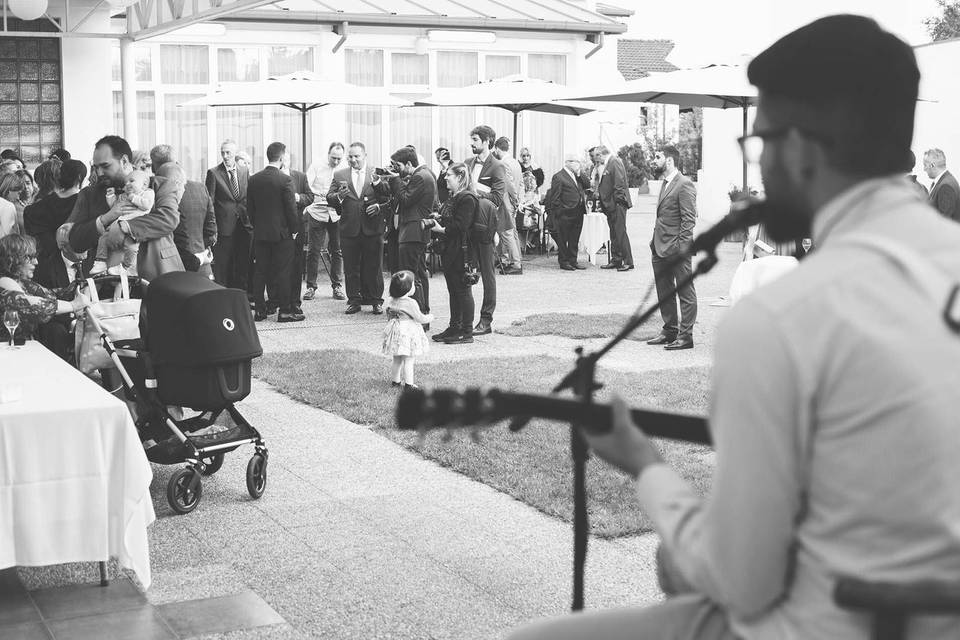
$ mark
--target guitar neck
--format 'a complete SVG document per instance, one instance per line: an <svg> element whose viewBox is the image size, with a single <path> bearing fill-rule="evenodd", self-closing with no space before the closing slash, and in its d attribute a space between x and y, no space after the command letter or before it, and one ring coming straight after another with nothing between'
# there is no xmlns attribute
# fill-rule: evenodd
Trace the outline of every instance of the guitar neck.
<svg viewBox="0 0 960 640"><path fill-rule="evenodd" d="M494 407L493 412L504 418L513 416L536 417L574 423L590 432L601 433L609 431L612 426L612 411L609 404L587 404L575 399L559 398L555 396L513 393L492 389L487 395L487 399ZM712 442L705 418L695 416L632 408L630 412L633 420L645 434L652 437L665 438L706 445Z"/></svg>

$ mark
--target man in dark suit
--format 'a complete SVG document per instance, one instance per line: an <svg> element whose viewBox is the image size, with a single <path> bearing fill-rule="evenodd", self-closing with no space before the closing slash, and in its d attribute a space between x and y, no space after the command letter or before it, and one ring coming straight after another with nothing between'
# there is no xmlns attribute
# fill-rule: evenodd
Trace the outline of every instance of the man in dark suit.
<svg viewBox="0 0 960 640"><path fill-rule="evenodd" d="M654 230L651 242L652 262L658 298L662 300L682 281L690 276L692 268L692 257L678 258L691 243L697 215L696 208L696 188L692 181L678 171L680 154L676 147L667 145L655 154L654 162L663 176L663 185L659 196ZM663 328L658 336L647 342L652 345L663 345L666 350L688 349L694 347L692 331L697 315L697 301L695 288L691 282L665 300L661 308ZM677 314L677 296L680 301L680 318Z"/></svg>
<svg viewBox="0 0 960 640"><path fill-rule="evenodd" d="M929 196L929 203L944 216L956 222L960 222L960 185L957 180L946 168L946 160L944 152L939 149L931 149L924 153L924 169L928 177L933 180Z"/></svg>
<svg viewBox="0 0 960 640"><path fill-rule="evenodd" d="M304 315L293 310L290 294L290 273L294 258L294 238L300 226L297 211L295 193L292 178L282 172L287 157L285 144L275 141L267 147L268 167L249 178L247 193L247 214L253 227L254 251L258 270L262 272L271 300L275 300L279 309L278 322L304 321ZM256 320L263 320L268 317L262 286L254 288Z"/></svg>
<svg viewBox="0 0 960 640"><path fill-rule="evenodd" d="M382 272L386 203L390 199L385 193L374 188L375 175L373 169L367 166L365 146L358 141L350 145L347 158L348 166L335 172L326 201L333 206L339 215L339 230L343 255L347 303L346 314L355 314L361 310L361 305L371 305L374 314L382 314L384 280Z"/></svg>
<svg viewBox="0 0 960 640"><path fill-rule="evenodd" d="M515 222L505 203L507 199L506 168L491 152L497 138L494 130L485 124L474 128L470 133L471 150L474 155L464 161L472 176L475 190L480 198L492 202L498 209L497 230L515 228ZM479 320L473 331L473 335L483 335L491 333L492 316L496 306L496 286L488 287L486 283L495 283L495 261L480 259L480 267L484 288ZM505 269L504 273L522 273L522 269Z"/></svg>
<svg viewBox="0 0 960 640"><path fill-rule="evenodd" d="M169 271L184 271L183 265L171 235L179 222L179 202L183 193L183 184L157 175L152 178L150 187L155 191L154 207L145 215L125 221L117 221L122 212L119 206L110 207L106 200L106 187L111 186L117 191L122 190L130 173L134 170L131 160L132 152L127 142L119 136L109 135L99 140L95 146L93 164L99 176L98 183L81 191L68 221L74 223L69 232L69 243L74 252L94 251L101 236L106 234L111 245L120 246L127 236L140 243L137 264L138 274L149 280Z"/></svg>
<svg viewBox="0 0 960 640"><path fill-rule="evenodd" d="M581 174L581 159L575 154L566 154L564 168L553 175L546 205L556 219L558 254L560 269L573 271L579 269L586 269L586 266L578 264L577 260L580 237L584 219L586 198L585 189L589 188L589 179Z"/></svg>
<svg viewBox="0 0 960 640"><path fill-rule="evenodd" d="M247 290L249 285L251 246L249 221L246 211L248 180L249 176L247 167L236 163L237 144L232 140L225 140L221 146L222 163L208 170L206 175L205 184L213 203L218 233L217 241L213 249L213 270L215 281L222 285Z"/></svg>
<svg viewBox="0 0 960 640"><path fill-rule="evenodd" d="M174 162L167 162L154 168L155 174L169 179L184 181L184 194L179 204L180 220L174 232L174 240L186 270L196 272L209 278L213 275L210 263L210 250L217 242L217 230L213 202L204 184L197 181L185 180L184 171Z"/></svg>
<svg viewBox="0 0 960 640"><path fill-rule="evenodd" d="M611 262L600 267L603 269L616 269L621 272L633 269L634 265L631 246L626 229L626 212L632 205L627 185L626 171L620 157L613 156L605 146L600 145L595 148L594 153L601 163L597 168L598 178L596 197L601 209L607 218L610 232L611 248Z"/></svg>
<svg viewBox="0 0 960 640"><path fill-rule="evenodd" d="M391 154L391 171L395 173L387 181L374 174L373 184L379 195L391 197L386 206L396 204L397 211L398 266L400 270L409 270L415 274L415 297L422 312L429 313L429 283L424 256L426 244L429 239L429 231L424 228L424 222L437 207L437 179L426 165L420 165L416 151L409 147L403 147Z"/></svg>
<svg viewBox="0 0 960 640"><path fill-rule="evenodd" d="M305 247L308 236L308 232L306 208L314 203L315 197L306 174L293 168L288 170L293 184L297 213L298 226L295 230L294 257L290 273L290 289L291 305L295 313L302 314L301 304L302 286L305 269Z"/></svg>

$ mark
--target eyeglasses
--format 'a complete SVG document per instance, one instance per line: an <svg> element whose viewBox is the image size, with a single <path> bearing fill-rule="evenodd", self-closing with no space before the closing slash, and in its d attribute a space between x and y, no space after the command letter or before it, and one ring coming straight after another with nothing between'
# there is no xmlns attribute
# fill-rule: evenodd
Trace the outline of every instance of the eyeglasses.
<svg viewBox="0 0 960 640"><path fill-rule="evenodd" d="M791 131L796 131L806 137L816 140L825 145L831 145L832 141L829 137L823 134L794 126L785 126L762 131L756 131L752 134L740 137L737 140L746 162L752 164L759 163L766 142L781 139L788 135Z"/></svg>

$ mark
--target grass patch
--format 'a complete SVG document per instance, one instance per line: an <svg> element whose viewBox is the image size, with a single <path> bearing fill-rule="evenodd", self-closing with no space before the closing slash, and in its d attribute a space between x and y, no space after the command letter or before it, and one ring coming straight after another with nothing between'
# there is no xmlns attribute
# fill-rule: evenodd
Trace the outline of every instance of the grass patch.
<svg viewBox="0 0 960 640"><path fill-rule="evenodd" d="M513 322L505 328L497 328L497 332L507 335L520 337L542 335L553 335L575 339L585 339L608 338L615 336L630 319L629 315L612 313L595 315L571 313L545 313L543 314L534 314ZM636 341L648 339L641 329L651 324L649 320L627 338Z"/></svg>
<svg viewBox="0 0 960 640"><path fill-rule="evenodd" d="M485 430L480 444L473 443L466 434L447 443L440 442L440 433L430 434L424 447L416 447L416 434L397 430L393 413L398 394L388 383L388 359L354 349L267 354L254 361L254 374L292 398L379 430L382 435L439 463L508 494L548 514L569 521L572 517L572 464L569 453L569 430L557 423L534 420L520 433L512 433L504 426ZM434 387L492 385L507 389L545 394L569 370L570 361L540 355L532 358L497 357L417 365L417 382ZM616 390L633 406L660 408L672 411L706 414L709 371L704 367L637 373L600 369L597 378L608 386L597 394L602 403L609 395L608 389ZM629 479L594 458L587 464L587 486L592 532L603 537L617 537L651 530L651 523L639 509ZM658 441L667 460L703 494L707 487L712 469L710 448L665 440Z"/></svg>

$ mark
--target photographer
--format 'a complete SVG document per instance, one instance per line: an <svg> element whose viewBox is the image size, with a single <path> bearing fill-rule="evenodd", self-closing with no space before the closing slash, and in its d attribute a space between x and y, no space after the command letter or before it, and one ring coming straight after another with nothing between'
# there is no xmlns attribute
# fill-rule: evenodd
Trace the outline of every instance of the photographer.
<svg viewBox="0 0 960 640"><path fill-rule="evenodd" d="M478 197L473 188L472 177L464 163L450 165L446 170L445 180L450 196L444 205L438 222L436 218L424 221L425 226L435 233L444 235L443 269L450 301L450 322L448 328L432 337L434 341L449 344L465 344L474 342L472 333L475 304L471 288L478 278L475 268L471 267L469 246L471 230L477 217L479 205Z"/></svg>

